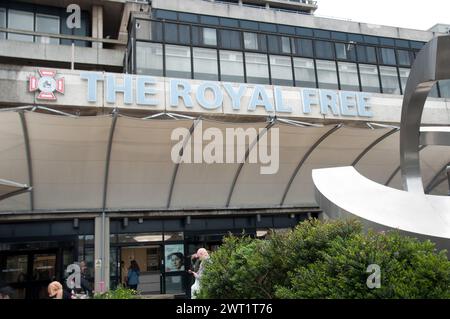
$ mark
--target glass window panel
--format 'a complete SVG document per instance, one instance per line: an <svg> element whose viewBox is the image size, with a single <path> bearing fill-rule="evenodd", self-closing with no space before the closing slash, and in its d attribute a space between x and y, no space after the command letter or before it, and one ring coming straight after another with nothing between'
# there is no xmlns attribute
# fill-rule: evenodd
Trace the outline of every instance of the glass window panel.
<svg viewBox="0 0 450 319"><path fill-rule="evenodd" d="M314 36L319 38L323 38L330 39L331 37L331 33L330 31L314 29L313 32Z"/></svg>
<svg viewBox="0 0 450 319"><path fill-rule="evenodd" d="M268 42L268 48L269 52L274 53L281 53L280 43L280 39L281 37L273 35L269 35L267 36Z"/></svg>
<svg viewBox="0 0 450 319"><path fill-rule="evenodd" d="M189 47L172 45L165 45L166 71L166 76L169 77L187 78L191 78L191 62L190 49Z"/></svg>
<svg viewBox="0 0 450 319"><path fill-rule="evenodd" d="M162 44L142 42L138 41L136 44L136 66L137 74L141 74L159 76L163 76L163 55Z"/></svg>
<svg viewBox="0 0 450 319"><path fill-rule="evenodd" d="M379 37L380 44L383 45L390 46L394 46L395 44L395 43L394 39L390 38L385 38L381 37L380 39Z"/></svg>
<svg viewBox="0 0 450 319"><path fill-rule="evenodd" d="M355 47L353 44L335 43L336 54L336 58L339 59L350 60L354 61L356 58Z"/></svg>
<svg viewBox="0 0 450 319"><path fill-rule="evenodd" d="M253 21L241 20L240 21L240 27L243 29L255 30L259 30L259 27L258 22Z"/></svg>
<svg viewBox="0 0 450 319"><path fill-rule="evenodd" d="M372 36L364 36L364 41L369 44L374 44L378 45L379 44L379 40L378 37Z"/></svg>
<svg viewBox="0 0 450 319"><path fill-rule="evenodd" d="M208 28L204 28L203 31L203 41L205 45L207 45L216 46L217 44L216 29Z"/></svg>
<svg viewBox="0 0 450 319"><path fill-rule="evenodd" d="M323 41L315 41L315 49L316 57L323 59L334 59L334 54L332 44L331 42Z"/></svg>
<svg viewBox="0 0 450 319"><path fill-rule="evenodd" d="M259 51L267 52L267 42L266 35L264 34L258 34L258 47Z"/></svg>
<svg viewBox="0 0 450 319"><path fill-rule="evenodd" d="M234 51L228 51L223 50L219 51L220 59L221 81L238 82L245 82L244 75L244 71L243 56L242 52Z"/></svg>
<svg viewBox="0 0 450 319"><path fill-rule="evenodd" d="M156 10L155 14L156 18L161 19L173 20L177 20L177 13L173 11L161 10Z"/></svg>
<svg viewBox="0 0 450 319"><path fill-rule="evenodd" d="M283 53L287 53L290 54L291 52L290 43L290 39L287 37L282 37L281 40L282 47L282 51Z"/></svg>
<svg viewBox="0 0 450 319"><path fill-rule="evenodd" d="M425 43L416 41L410 41L410 44L411 48L421 50L423 47Z"/></svg>
<svg viewBox="0 0 450 319"><path fill-rule="evenodd" d="M242 48L241 39L241 32L237 31L227 30L220 30L220 35L221 47L227 49L240 49Z"/></svg>
<svg viewBox="0 0 450 319"><path fill-rule="evenodd" d="M439 81L439 85L441 96L441 97L446 98L450 98L450 80L445 80L443 81Z"/></svg>
<svg viewBox="0 0 450 319"><path fill-rule="evenodd" d="M306 57L313 57L313 44L312 40L304 39L293 39L294 43L293 48L294 46L294 54Z"/></svg>
<svg viewBox="0 0 450 319"><path fill-rule="evenodd" d="M397 56L399 65L410 66L412 62L411 59L410 51L402 50L397 50Z"/></svg>
<svg viewBox="0 0 450 319"><path fill-rule="evenodd" d="M179 11L178 16L179 21L190 22L194 23L198 23L198 16L194 14L188 13L184 13L180 12Z"/></svg>
<svg viewBox="0 0 450 319"><path fill-rule="evenodd" d="M336 40L347 41L347 34L342 32L332 32L331 34L331 38Z"/></svg>
<svg viewBox="0 0 450 319"><path fill-rule="evenodd" d="M394 49L382 48L379 49L380 57L380 62L381 64L394 65L396 64L395 52Z"/></svg>
<svg viewBox="0 0 450 319"><path fill-rule="evenodd" d="M390 67L380 66L380 74L383 91L383 93L390 94L400 94L400 90L398 78L397 68L393 67Z"/></svg>
<svg viewBox="0 0 450 319"><path fill-rule="evenodd" d="M303 87L316 88L316 79L314 66L314 62L312 59L300 58L293 58L294 63L295 85L299 87Z"/></svg>
<svg viewBox="0 0 450 319"><path fill-rule="evenodd" d="M409 41L400 39L395 39L395 45L398 47L405 48L409 48Z"/></svg>
<svg viewBox="0 0 450 319"><path fill-rule="evenodd" d="M257 34L255 33L244 32L244 45L245 49L252 50L256 50L258 49L258 45Z"/></svg>
<svg viewBox="0 0 450 319"><path fill-rule="evenodd" d="M194 66L194 78L196 79L217 81L218 79L217 51L214 49L197 48L193 48Z"/></svg>
<svg viewBox="0 0 450 319"><path fill-rule="evenodd" d="M225 18L220 18L220 25L230 27L239 27L239 21L235 19Z"/></svg>
<svg viewBox="0 0 450 319"><path fill-rule="evenodd" d="M318 80L319 84L319 88L332 89L338 89L338 82L337 78L336 65L334 61L328 61L316 60L317 72Z"/></svg>
<svg viewBox="0 0 450 319"><path fill-rule="evenodd" d="M204 15L200 16L200 22L203 24L215 25L219 25L219 19L218 17L210 16L202 16Z"/></svg>
<svg viewBox="0 0 450 319"><path fill-rule="evenodd" d="M265 23L259 23L259 28L261 31L272 32L277 32L277 26L275 24Z"/></svg>
<svg viewBox="0 0 450 319"><path fill-rule="evenodd" d="M405 91L406 84L411 70L406 68L399 68L399 71L402 88L402 92L404 93Z"/></svg>
<svg viewBox="0 0 450 319"><path fill-rule="evenodd" d="M278 32L281 33L293 35L297 34L295 32L295 27L283 25L278 25Z"/></svg>
<svg viewBox="0 0 450 319"><path fill-rule="evenodd" d="M364 92L370 92L379 93L380 91L380 87L377 66L373 65L369 65L361 64L359 66L361 82L362 90Z"/></svg>
<svg viewBox="0 0 450 319"><path fill-rule="evenodd" d="M34 14L31 12L22 11L18 10L13 10L9 9L8 12L8 28L15 29L31 31L34 31ZM35 41L34 40L33 36L20 34L8 33L8 39L13 40L31 42Z"/></svg>
<svg viewBox="0 0 450 319"><path fill-rule="evenodd" d="M273 85L292 86L293 84L292 67L291 62L291 58L287 56L282 56L270 55L270 63L272 82Z"/></svg>
<svg viewBox="0 0 450 319"><path fill-rule="evenodd" d="M6 28L6 10L2 8L0 8L0 27L2 28ZM4 32L0 32L0 39L5 39L6 37L5 33Z"/></svg>
<svg viewBox="0 0 450 319"><path fill-rule="evenodd" d="M169 23L166 22L164 25L164 32L165 41L168 42L177 43L178 41L178 35L177 24Z"/></svg>
<svg viewBox="0 0 450 319"><path fill-rule="evenodd" d="M183 280L183 276L166 276L165 279L165 290L166 294L183 294L184 292L183 285L184 287Z"/></svg>
<svg viewBox="0 0 450 319"><path fill-rule="evenodd" d="M371 63L377 63L376 54L376 50L374 47L358 45L357 47L358 61L362 62Z"/></svg>
<svg viewBox="0 0 450 319"><path fill-rule="evenodd" d="M296 34L302 36L307 36L312 37L313 35L313 30L311 29L299 27L297 27L296 30Z"/></svg>
<svg viewBox="0 0 450 319"><path fill-rule="evenodd" d="M267 55L263 54L251 53L245 52L245 60L247 75L247 82L251 83L264 84L269 84L269 77L268 66Z"/></svg>
<svg viewBox="0 0 450 319"><path fill-rule="evenodd" d="M339 78L340 80L341 90L355 91L359 91L359 81L358 77L357 64L353 63L338 62Z"/></svg>
<svg viewBox="0 0 450 319"><path fill-rule="evenodd" d="M178 43L183 44L190 44L190 26L188 25L178 25Z"/></svg>
<svg viewBox="0 0 450 319"><path fill-rule="evenodd" d="M364 42L363 37L362 35L358 34L348 34L348 40L351 41L355 42L356 43L360 43Z"/></svg>
<svg viewBox="0 0 450 319"><path fill-rule="evenodd" d="M162 30L163 30L161 22L157 22L153 21L151 23L151 39L156 41L160 41L164 40L162 38L163 33Z"/></svg>

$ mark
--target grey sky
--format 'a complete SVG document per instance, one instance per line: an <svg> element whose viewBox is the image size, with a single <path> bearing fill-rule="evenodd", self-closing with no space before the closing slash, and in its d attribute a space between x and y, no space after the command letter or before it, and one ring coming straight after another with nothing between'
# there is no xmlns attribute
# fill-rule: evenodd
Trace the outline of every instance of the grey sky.
<svg viewBox="0 0 450 319"><path fill-rule="evenodd" d="M316 15L347 19L357 22L361 22L425 30L429 29L437 23L450 24L450 0L317 0L319 8L316 12Z"/></svg>

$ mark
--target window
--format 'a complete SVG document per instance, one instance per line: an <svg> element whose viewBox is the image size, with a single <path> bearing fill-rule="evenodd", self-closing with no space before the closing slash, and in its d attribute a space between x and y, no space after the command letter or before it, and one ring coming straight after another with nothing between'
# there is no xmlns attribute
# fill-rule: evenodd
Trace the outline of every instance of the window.
<svg viewBox="0 0 450 319"><path fill-rule="evenodd" d="M222 81L237 82L245 82L244 75L244 71L243 56L242 52L221 50L219 53L220 59L221 79Z"/></svg>
<svg viewBox="0 0 450 319"><path fill-rule="evenodd" d="M278 25L278 32L280 33L292 35L295 35L296 33L295 27L291 26L283 25Z"/></svg>
<svg viewBox="0 0 450 319"><path fill-rule="evenodd" d="M151 23L151 39L156 41L160 41L164 40L162 38L163 31L162 33L162 23L153 21Z"/></svg>
<svg viewBox="0 0 450 319"><path fill-rule="evenodd" d="M258 30L259 28L258 22L245 20L240 20L240 27L243 29L254 30Z"/></svg>
<svg viewBox="0 0 450 319"><path fill-rule="evenodd" d="M136 66L137 74L141 74L157 76L163 76L163 55L162 44L142 42L138 41L136 44Z"/></svg>
<svg viewBox="0 0 450 319"><path fill-rule="evenodd" d="M2 8L0 8L0 27L2 28L6 28L6 10ZM5 33L1 32L0 33L0 39L5 39L6 36Z"/></svg>
<svg viewBox="0 0 450 319"><path fill-rule="evenodd" d="M292 86L293 84L292 71L291 58L286 56L282 56L270 55L270 63L272 83L274 85Z"/></svg>
<svg viewBox="0 0 450 319"><path fill-rule="evenodd" d="M396 67L392 67L380 66L380 74L383 92L383 93L390 94L400 94L400 90L398 76Z"/></svg>
<svg viewBox="0 0 450 319"><path fill-rule="evenodd" d="M176 20L177 20L177 13L173 11L161 10L155 10L155 17L158 19Z"/></svg>
<svg viewBox="0 0 450 319"><path fill-rule="evenodd" d="M191 39L190 32L190 26L188 25L184 25L180 24L179 26L178 24L178 43L183 44L190 44L190 37Z"/></svg>
<svg viewBox="0 0 450 319"><path fill-rule="evenodd" d="M180 21L194 23L198 23L198 16L194 14L189 13L185 13L179 12L178 15L179 22Z"/></svg>
<svg viewBox="0 0 450 319"><path fill-rule="evenodd" d="M331 42L323 41L315 41L315 51L316 57L323 59L334 59L334 55L332 43Z"/></svg>
<svg viewBox="0 0 450 319"><path fill-rule="evenodd" d="M383 48L379 48L380 60L380 64L395 65L396 63L395 53L394 49Z"/></svg>
<svg viewBox="0 0 450 319"><path fill-rule="evenodd" d="M258 50L258 47L257 34L255 33L244 32L244 45L245 49L252 50Z"/></svg>
<svg viewBox="0 0 450 319"><path fill-rule="evenodd" d="M312 59L300 58L293 58L294 65L295 83L296 86L301 87L316 88L316 79L314 67L314 62Z"/></svg>
<svg viewBox="0 0 450 319"><path fill-rule="evenodd" d="M210 16L206 16L202 15L201 17L200 15L200 23L204 24L213 25L219 25L219 19L218 17Z"/></svg>
<svg viewBox="0 0 450 319"><path fill-rule="evenodd" d="M320 38L324 38L329 39L331 38L331 32L329 31L323 30L319 30L315 29L314 31L313 29L314 37Z"/></svg>
<svg viewBox="0 0 450 319"><path fill-rule="evenodd" d="M215 45L217 45L216 30L217 29L207 28L203 28L203 41L205 45L217 46Z"/></svg>
<svg viewBox="0 0 450 319"><path fill-rule="evenodd" d="M370 92L379 93L380 91L380 87L378 74L378 70L377 66L373 65L370 65L360 64L359 67L361 81L362 91L365 92Z"/></svg>
<svg viewBox="0 0 450 319"><path fill-rule="evenodd" d="M409 48L409 42L406 40L399 39L395 39L395 46L403 48Z"/></svg>
<svg viewBox="0 0 450 319"><path fill-rule="evenodd" d="M36 31L41 32L59 34L60 32L60 21L59 16L48 15L40 14L36 14ZM57 38L41 37L37 37L37 42L49 44L59 44L59 39Z"/></svg>
<svg viewBox="0 0 450 319"><path fill-rule="evenodd" d="M313 47L312 40L304 39L293 39L293 46L294 54L305 57L313 57Z"/></svg>
<svg viewBox="0 0 450 319"><path fill-rule="evenodd" d="M30 31L34 31L34 14L31 12L22 11L18 10L13 10L9 9L8 12L8 28L15 29ZM35 41L34 40L33 36L20 34L8 33L8 39L13 40L31 42Z"/></svg>
<svg viewBox="0 0 450 319"><path fill-rule="evenodd" d="M347 34L342 32L331 32L331 38L336 40L343 41L347 41Z"/></svg>
<svg viewBox="0 0 450 319"><path fill-rule="evenodd" d="M412 63L410 52L405 50L397 50L397 57L399 65L406 66L410 66Z"/></svg>
<svg viewBox="0 0 450 319"><path fill-rule="evenodd" d="M399 68L400 80L401 80L402 92L403 93L405 92L406 84L411 70L409 69L403 68Z"/></svg>
<svg viewBox="0 0 450 319"><path fill-rule="evenodd" d="M220 35L221 47L225 49L242 49L241 38L241 34L239 31L225 30L220 30Z"/></svg>
<svg viewBox="0 0 450 319"><path fill-rule="evenodd" d="M281 53L280 42L280 37L278 36L273 35L269 35L267 36L268 42L268 51L272 53Z"/></svg>
<svg viewBox="0 0 450 319"><path fill-rule="evenodd" d="M165 45L166 72L166 76L169 77L187 78L191 78L191 68L190 49L189 47L173 45Z"/></svg>
<svg viewBox="0 0 450 319"><path fill-rule="evenodd" d="M217 51L214 49L197 48L193 48L194 68L194 78L196 79L217 81L218 79Z"/></svg>
<svg viewBox="0 0 450 319"><path fill-rule="evenodd" d="M265 23L259 23L259 27L261 31L268 32L276 33L277 31L277 26L275 24Z"/></svg>
<svg viewBox="0 0 450 319"><path fill-rule="evenodd" d="M237 28L239 27L239 23L238 20L234 19L226 18L219 18L220 22L220 25L228 27L233 27Z"/></svg>
<svg viewBox="0 0 450 319"><path fill-rule="evenodd" d="M282 52L290 54L291 52L290 43L290 39L287 37L281 37L281 44Z"/></svg>
<svg viewBox="0 0 450 319"><path fill-rule="evenodd" d="M359 83L357 67L355 63L352 63L338 62L339 79L340 79L341 90L355 91L359 91Z"/></svg>
<svg viewBox="0 0 450 319"><path fill-rule="evenodd" d="M166 22L164 25L164 37L166 42L177 43L178 41L178 35L177 24L169 23Z"/></svg>
<svg viewBox="0 0 450 319"><path fill-rule="evenodd" d="M375 47L359 45L357 47L358 62L371 63L377 63L376 55L376 51Z"/></svg>
<svg viewBox="0 0 450 319"><path fill-rule="evenodd" d="M330 89L338 89L338 82L337 78L336 65L334 61L328 61L316 60L317 72L319 87L319 88Z"/></svg>
<svg viewBox="0 0 450 319"><path fill-rule="evenodd" d="M264 84L269 84L269 80L268 63L267 56L264 54L250 53L246 52L245 55L245 62L247 74L247 82L251 83Z"/></svg>
<svg viewBox="0 0 450 319"><path fill-rule="evenodd" d="M445 80L443 81L439 81L439 85L441 96L441 97L446 98L450 98L450 80Z"/></svg>
<svg viewBox="0 0 450 319"><path fill-rule="evenodd" d="M355 47L353 44L335 43L336 54L336 58L338 59L355 61L356 59L356 52Z"/></svg>

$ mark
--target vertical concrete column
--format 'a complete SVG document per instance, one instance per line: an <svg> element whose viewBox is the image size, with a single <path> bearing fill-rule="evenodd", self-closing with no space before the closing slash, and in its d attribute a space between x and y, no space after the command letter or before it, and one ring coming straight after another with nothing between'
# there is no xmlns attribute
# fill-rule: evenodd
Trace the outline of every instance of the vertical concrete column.
<svg viewBox="0 0 450 319"><path fill-rule="evenodd" d="M105 217L104 226L102 226L102 216L100 216L95 218L95 230L94 251L95 283L95 292L103 292L109 290L109 285L110 271L109 267L110 259L110 228L109 217ZM104 258L102 261L102 249L103 251Z"/></svg>
<svg viewBox="0 0 450 319"><path fill-rule="evenodd" d="M92 37L95 38L102 39L103 37L103 7L98 5L94 5L92 8ZM102 43L93 43L92 47L98 48L102 48L103 47Z"/></svg>

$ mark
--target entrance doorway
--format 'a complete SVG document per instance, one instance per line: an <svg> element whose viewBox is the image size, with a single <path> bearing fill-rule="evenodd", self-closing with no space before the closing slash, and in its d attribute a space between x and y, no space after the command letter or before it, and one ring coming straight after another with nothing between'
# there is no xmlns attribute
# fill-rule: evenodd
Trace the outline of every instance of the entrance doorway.
<svg viewBox="0 0 450 319"><path fill-rule="evenodd" d="M57 250L47 250L49 251L5 253L0 254L0 280L14 289L15 294L14 298L27 299L43 299L48 298L48 294L47 289L48 285L51 281L56 280L57 268Z"/></svg>
<svg viewBox="0 0 450 319"><path fill-rule="evenodd" d="M120 266L119 275L121 284L126 285L128 270L132 260L136 261L140 269L139 284L136 290L141 294L160 294L162 289L161 284L161 275L162 245L147 245L143 246L128 246L119 248L120 260Z"/></svg>

